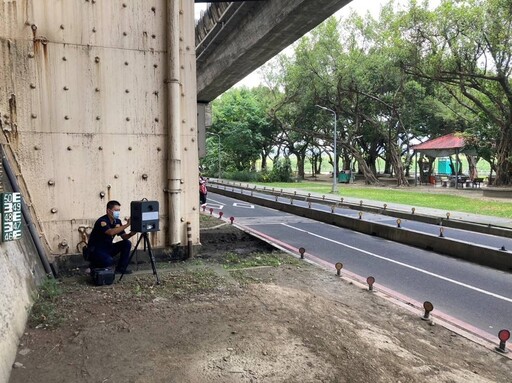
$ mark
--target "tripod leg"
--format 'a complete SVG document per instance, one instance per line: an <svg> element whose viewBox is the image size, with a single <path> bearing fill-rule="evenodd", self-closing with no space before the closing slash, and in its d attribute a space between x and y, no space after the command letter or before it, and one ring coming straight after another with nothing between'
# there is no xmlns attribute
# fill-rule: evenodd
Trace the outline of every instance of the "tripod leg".
<svg viewBox="0 0 512 383"><path fill-rule="evenodd" d="M127 264L129 265L139 245L143 237L141 236L138 240L132 252L131 253ZM124 271L126 270L123 270L123 272L120 277L118 282L120 282L122 279L124 275Z"/></svg>
<svg viewBox="0 0 512 383"><path fill-rule="evenodd" d="M157 284L161 284L160 283L156 268L155 261L152 251L149 239L147 236L147 233L144 233L145 241L145 246L147 246L150 259L152 267L153 273L154 274L156 278Z"/></svg>

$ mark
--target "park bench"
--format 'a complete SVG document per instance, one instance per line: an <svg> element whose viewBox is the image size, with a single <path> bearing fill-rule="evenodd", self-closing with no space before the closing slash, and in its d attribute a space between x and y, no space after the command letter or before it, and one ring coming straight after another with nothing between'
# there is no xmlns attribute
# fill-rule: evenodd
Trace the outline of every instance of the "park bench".
<svg viewBox="0 0 512 383"><path fill-rule="evenodd" d="M449 181L450 181L448 177L440 177L441 185L443 187L448 187L449 185Z"/></svg>
<svg viewBox="0 0 512 383"><path fill-rule="evenodd" d="M482 181L483 183L483 178L474 178L472 183L472 187L474 188L478 187L479 189L481 186Z"/></svg>

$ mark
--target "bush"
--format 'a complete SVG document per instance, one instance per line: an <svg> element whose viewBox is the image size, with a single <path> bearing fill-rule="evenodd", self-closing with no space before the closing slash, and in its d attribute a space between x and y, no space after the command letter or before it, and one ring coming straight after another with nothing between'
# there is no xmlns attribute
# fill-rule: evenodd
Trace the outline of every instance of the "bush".
<svg viewBox="0 0 512 383"><path fill-rule="evenodd" d="M244 171L234 171L232 172L224 173L222 178L225 178L236 181L245 182L260 182L259 175L260 174L256 172Z"/></svg>
<svg viewBox="0 0 512 383"><path fill-rule="evenodd" d="M293 182L293 175L290 161L289 159L286 159L275 162L271 171L264 170L260 172L242 171L223 172L223 178L241 182L262 182L266 183L275 182Z"/></svg>
<svg viewBox="0 0 512 383"><path fill-rule="evenodd" d="M270 173L270 182L292 182L292 170L290 161L288 158L274 162L272 170Z"/></svg>
<svg viewBox="0 0 512 383"><path fill-rule="evenodd" d="M266 170L262 170L259 174L259 182L267 183L272 182L271 179L272 179L271 174L270 172Z"/></svg>

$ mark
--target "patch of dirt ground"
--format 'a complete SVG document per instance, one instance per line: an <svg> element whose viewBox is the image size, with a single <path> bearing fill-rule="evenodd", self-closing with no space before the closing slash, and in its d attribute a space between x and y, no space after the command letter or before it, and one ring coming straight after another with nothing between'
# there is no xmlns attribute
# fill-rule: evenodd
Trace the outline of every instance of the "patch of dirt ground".
<svg viewBox="0 0 512 383"><path fill-rule="evenodd" d="M227 246L226 236L215 235L223 239L225 247L205 244L199 258L183 263L157 264L161 284L156 286L154 276L146 271L137 272L110 286L96 287L89 284L84 276L66 278L59 283L62 294L53 296L46 308L34 312L20 344L16 367L12 371L10 383L45 382L223 382L354 382L448 382L453 383L482 382L512 382L512 361L439 326L420 320L420 313L415 315L336 275L282 253L259 253Z"/></svg>

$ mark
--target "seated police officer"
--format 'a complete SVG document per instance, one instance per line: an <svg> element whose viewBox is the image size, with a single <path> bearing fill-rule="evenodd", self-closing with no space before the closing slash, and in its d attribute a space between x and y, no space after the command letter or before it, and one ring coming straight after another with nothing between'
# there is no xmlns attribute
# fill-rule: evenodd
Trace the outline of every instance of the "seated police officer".
<svg viewBox="0 0 512 383"><path fill-rule="evenodd" d="M120 259L115 271L119 273L129 274L133 272L127 269L129 260L131 245L129 239L137 233L133 232L127 233L124 230L130 226L130 218L128 218L127 223L123 225L120 219L120 202L113 200L107 203L106 210L107 214L101 217L96 221L88 242L89 256L91 264L91 268L105 268L113 266L114 262L114 256L120 253ZM116 235L120 236L123 240L113 243L113 240Z"/></svg>

